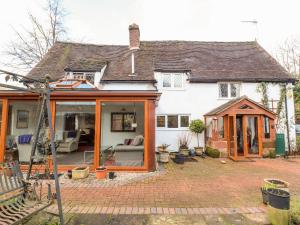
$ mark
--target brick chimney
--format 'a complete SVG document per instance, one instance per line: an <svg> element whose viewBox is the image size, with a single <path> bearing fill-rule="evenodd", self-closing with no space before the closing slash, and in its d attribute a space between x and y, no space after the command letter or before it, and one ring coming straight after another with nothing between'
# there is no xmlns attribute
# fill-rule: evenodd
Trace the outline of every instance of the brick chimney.
<svg viewBox="0 0 300 225"><path fill-rule="evenodd" d="M139 26L136 24L134 23L129 26L129 46L130 50L132 50L139 49L140 43L140 35Z"/></svg>

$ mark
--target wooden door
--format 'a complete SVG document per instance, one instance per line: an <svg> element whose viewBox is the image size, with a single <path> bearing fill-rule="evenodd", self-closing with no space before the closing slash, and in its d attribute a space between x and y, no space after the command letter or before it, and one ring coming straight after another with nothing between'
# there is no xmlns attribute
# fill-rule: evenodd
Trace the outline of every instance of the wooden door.
<svg viewBox="0 0 300 225"><path fill-rule="evenodd" d="M236 121L236 117L235 115L233 116L229 116L228 119L228 156L234 160L238 159L237 158L237 138Z"/></svg>

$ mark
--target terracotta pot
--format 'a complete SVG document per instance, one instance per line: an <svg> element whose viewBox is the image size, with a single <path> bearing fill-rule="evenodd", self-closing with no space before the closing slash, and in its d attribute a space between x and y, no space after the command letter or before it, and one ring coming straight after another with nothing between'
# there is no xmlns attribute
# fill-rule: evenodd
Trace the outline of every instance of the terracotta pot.
<svg viewBox="0 0 300 225"><path fill-rule="evenodd" d="M100 168L96 168L95 172L96 174L96 178L99 179L106 179L107 175L107 169L104 167L98 167Z"/></svg>
<svg viewBox="0 0 300 225"><path fill-rule="evenodd" d="M184 155L185 156L189 156L189 149L187 148L180 148L180 153Z"/></svg>

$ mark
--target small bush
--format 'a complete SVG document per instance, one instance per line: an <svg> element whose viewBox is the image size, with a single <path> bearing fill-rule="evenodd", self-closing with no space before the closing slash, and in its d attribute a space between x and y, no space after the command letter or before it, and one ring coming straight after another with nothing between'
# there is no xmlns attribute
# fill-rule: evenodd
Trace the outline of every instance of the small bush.
<svg viewBox="0 0 300 225"><path fill-rule="evenodd" d="M291 223L292 225L296 225L300 224L300 200L295 200L291 202Z"/></svg>
<svg viewBox="0 0 300 225"><path fill-rule="evenodd" d="M213 158L219 158L220 156L220 151L216 149L210 147L206 147L206 152L205 150L206 155L207 155Z"/></svg>
<svg viewBox="0 0 300 225"><path fill-rule="evenodd" d="M275 157L276 159L276 154L275 149L274 151L273 149L269 151L269 157L274 159Z"/></svg>
<svg viewBox="0 0 300 225"><path fill-rule="evenodd" d="M300 136L297 136L296 139L296 148L299 153L300 151Z"/></svg>

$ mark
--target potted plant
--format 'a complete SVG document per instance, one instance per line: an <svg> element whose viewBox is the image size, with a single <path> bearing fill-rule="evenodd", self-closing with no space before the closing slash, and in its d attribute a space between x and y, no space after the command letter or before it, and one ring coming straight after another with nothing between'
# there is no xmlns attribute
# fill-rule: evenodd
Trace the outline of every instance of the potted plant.
<svg viewBox="0 0 300 225"><path fill-rule="evenodd" d="M289 191L288 186L289 188L289 183L285 181L279 179L273 178L268 178L264 179L264 185L266 185L271 188L282 189L282 190Z"/></svg>
<svg viewBox="0 0 300 225"><path fill-rule="evenodd" d="M190 155L189 154L189 146L188 148L191 138L190 140L190 135L188 133L184 133L179 136L179 141L178 139L179 145L179 152L186 156Z"/></svg>
<svg viewBox="0 0 300 225"><path fill-rule="evenodd" d="M204 148L200 147L200 143L199 136L205 129L205 125L203 121L199 119L195 119L197 120L192 120L190 124L189 128L192 133L196 134L197 138L197 147L195 147L196 156L197 155L202 155L203 149Z"/></svg>
<svg viewBox="0 0 300 225"><path fill-rule="evenodd" d="M99 179L105 179L107 176L107 168L103 167L98 167L98 169L97 167L95 171L96 175L96 178Z"/></svg>
<svg viewBox="0 0 300 225"><path fill-rule="evenodd" d="M159 149L159 161L165 163L169 162L169 151L166 149L170 146L166 144L162 144Z"/></svg>

